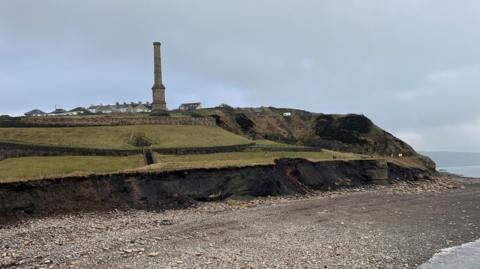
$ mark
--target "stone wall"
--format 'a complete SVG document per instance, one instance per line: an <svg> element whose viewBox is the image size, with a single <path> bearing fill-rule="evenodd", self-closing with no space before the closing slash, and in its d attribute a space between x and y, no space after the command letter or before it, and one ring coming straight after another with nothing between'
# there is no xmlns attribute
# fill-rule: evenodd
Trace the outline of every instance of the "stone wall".
<svg viewBox="0 0 480 269"><path fill-rule="evenodd" d="M30 145L22 144L0 142L0 160L16 157L39 156L125 156L141 154L144 153L142 149L123 150L117 149L106 149L84 148L63 147L55 146ZM254 145L253 142L252 144L246 144L222 146L204 147L156 148L152 148L153 151L161 154L172 155L206 154L211 153L236 152L245 150Z"/></svg>
<svg viewBox="0 0 480 269"><path fill-rule="evenodd" d="M245 150L248 151L252 151L273 152L322 152L323 150L322 148L316 147L281 147L257 146L253 146Z"/></svg>
<svg viewBox="0 0 480 269"><path fill-rule="evenodd" d="M82 148L63 147L53 146L32 145L11 143L0 142L0 160L8 158L20 157L37 156L125 156L141 154L144 152L140 149L126 150L104 149Z"/></svg>
<svg viewBox="0 0 480 269"><path fill-rule="evenodd" d="M254 143L250 144L246 144L234 145L223 146L201 147L179 148L161 148L153 149L153 151L161 154L172 155L179 155L202 154L219 153L232 152L238 152L243 151L255 145Z"/></svg>
<svg viewBox="0 0 480 269"><path fill-rule="evenodd" d="M39 127L43 126L50 127L64 127L87 126L110 126L133 125L192 125L213 126L217 125L214 119L209 117L172 117L140 116L114 116L106 115L104 116L86 116L82 117L78 116L52 117L25 117L16 123L15 127L23 126L34 127Z"/></svg>

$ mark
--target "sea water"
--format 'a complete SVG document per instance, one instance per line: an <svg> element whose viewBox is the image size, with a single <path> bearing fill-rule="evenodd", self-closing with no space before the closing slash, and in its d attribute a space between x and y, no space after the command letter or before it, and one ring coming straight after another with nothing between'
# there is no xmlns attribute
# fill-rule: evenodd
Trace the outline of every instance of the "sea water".
<svg viewBox="0 0 480 269"><path fill-rule="evenodd" d="M417 268L420 269L480 269L480 240L477 241L450 248L444 249L440 252L434 255L429 261L422 265Z"/></svg>
<svg viewBox="0 0 480 269"><path fill-rule="evenodd" d="M444 170L451 173L461 175L467 177L469 177L480 178L480 165L478 166L459 166L445 167L441 167L438 169Z"/></svg>
<svg viewBox="0 0 480 269"><path fill-rule="evenodd" d="M436 254L426 263L418 267L418 269L480 269L480 238L479 240L454 247L441 250L440 252ZM440 169L456 174L468 177L479 178L480 181L480 166L458 166L454 167L444 167Z"/></svg>

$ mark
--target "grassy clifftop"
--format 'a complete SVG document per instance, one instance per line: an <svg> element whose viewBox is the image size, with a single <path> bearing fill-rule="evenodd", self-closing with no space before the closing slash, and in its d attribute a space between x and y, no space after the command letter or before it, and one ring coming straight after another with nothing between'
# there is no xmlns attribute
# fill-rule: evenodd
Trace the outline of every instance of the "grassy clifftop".
<svg viewBox="0 0 480 269"><path fill-rule="evenodd" d="M29 157L13 158L0 161L0 183L31 180L37 179L57 177L63 177L71 175L85 175L97 173L118 172L127 170L146 171L165 171L196 168L209 168L238 167L265 164L273 164L275 159L280 158L304 158L314 161L338 159L354 159L360 157L353 154L343 153L328 151L320 152L238 152L174 156L176 155L155 155L158 163L149 166L145 166L141 155L122 157L96 156L61 156L39 157Z"/></svg>
<svg viewBox="0 0 480 269"><path fill-rule="evenodd" d="M62 156L40 157L30 157L14 158L0 161L0 183L21 181L25 181L33 179L37 179L57 177L72 175L81 175L95 173L100 173L120 171L128 169L132 169L144 166L143 157L139 156L118 157L98 156Z"/></svg>
<svg viewBox="0 0 480 269"><path fill-rule="evenodd" d="M153 147L163 148L176 147L201 147L233 145L250 143L251 141L244 137L227 131L218 127L198 126L156 125L132 125L128 126L81 127L53 128L0 128L0 142L10 142L26 144L46 145L108 149L133 149L136 147L128 143L131 133L142 133L153 142Z"/></svg>
<svg viewBox="0 0 480 269"><path fill-rule="evenodd" d="M286 151L274 152L238 152L222 153L174 156L162 155L157 156L158 163L137 169L140 171L159 170L163 171L196 168L211 168L234 167L250 166L255 165L273 164L275 159L284 158L303 158L312 161L319 161L339 159L345 160L362 158L360 156L353 154L330 151L326 150L327 151L311 152L290 152Z"/></svg>

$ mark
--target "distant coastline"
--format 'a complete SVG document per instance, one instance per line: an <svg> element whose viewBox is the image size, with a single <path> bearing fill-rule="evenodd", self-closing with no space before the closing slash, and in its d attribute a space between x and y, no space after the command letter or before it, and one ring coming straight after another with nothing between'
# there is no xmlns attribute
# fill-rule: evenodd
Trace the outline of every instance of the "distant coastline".
<svg viewBox="0 0 480 269"><path fill-rule="evenodd" d="M466 177L479 178L480 180L480 165L469 165L467 166L451 166L439 167L438 169L442 171L447 171L447 172Z"/></svg>
<svg viewBox="0 0 480 269"><path fill-rule="evenodd" d="M444 170L448 172L466 177L480 178L480 153L466 152L430 152L424 151L426 152L419 152L422 154L430 157L436 163L439 170Z"/></svg>
<svg viewBox="0 0 480 269"><path fill-rule="evenodd" d="M470 152L454 152L440 151L436 152L430 151L420 151L420 153L429 157L436 163L438 167L449 167L472 166L480 166L480 153Z"/></svg>

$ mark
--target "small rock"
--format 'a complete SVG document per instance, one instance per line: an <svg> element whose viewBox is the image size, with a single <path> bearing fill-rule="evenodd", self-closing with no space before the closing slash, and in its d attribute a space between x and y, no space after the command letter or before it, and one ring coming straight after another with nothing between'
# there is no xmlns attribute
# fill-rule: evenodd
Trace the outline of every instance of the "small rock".
<svg viewBox="0 0 480 269"><path fill-rule="evenodd" d="M162 220L159 224L160 225L173 225L173 222L170 220L164 219L166 220Z"/></svg>
<svg viewBox="0 0 480 269"><path fill-rule="evenodd" d="M78 260L72 260L74 261L70 261L70 265L72 266L76 266L80 265L81 262Z"/></svg>
<svg viewBox="0 0 480 269"><path fill-rule="evenodd" d="M152 253L148 253L147 256L150 257L155 257L160 255L160 253L158 252L150 252Z"/></svg>

